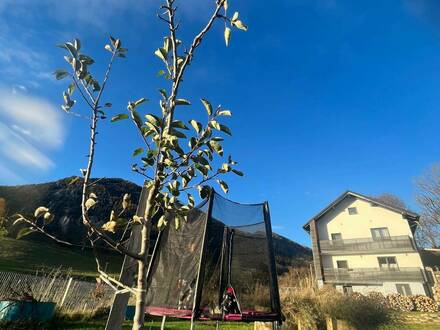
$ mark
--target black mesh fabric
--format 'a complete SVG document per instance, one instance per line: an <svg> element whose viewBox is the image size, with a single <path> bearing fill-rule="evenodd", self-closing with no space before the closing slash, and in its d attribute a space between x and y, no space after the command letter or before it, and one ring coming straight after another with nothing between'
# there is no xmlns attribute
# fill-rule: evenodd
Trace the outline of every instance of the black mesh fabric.
<svg viewBox="0 0 440 330"><path fill-rule="evenodd" d="M267 236L264 213L264 204L243 205L230 201L214 193L210 222L208 228L207 261L205 271L204 284L201 303L200 307L203 313L207 314L212 318L218 318L221 314L221 304L226 290L229 286L234 289L239 306L242 312L272 312L270 288L270 267Z"/></svg>
<svg viewBox="0 0 440 330"><path fill-rule="evenodd" d="M196 208L191 211L188 217L188 221L184 223L176 230L173 223L166 227L160 235L150 270L150 275L147 294L147 306L149 306L153 314L160 314L167 311L171 314L178 310L185 311L192 311L200 261L203 238L205 230L206 218L206 202L200 207Z"/></svg>
<svg viewBox="0 0 440 330"><path fill-rule="evenodd" d="M197 310L195 317L200 319L253 320L279 320L280 311L276 309L279 304L273 302L278 299L275 273L271 244L267 230L270 223L264 204L243 205L230 201L213 192L203 206L193 210L188 218L188 222L176 231L171 225L162 232L152 261L147 297L148 313L160 315L171 315L179 317L191 317L192 309ZM232 313L225 306L225 297L228 292L233 294L237 306ZM200 271L199 286L196 282ZM193 309L195 301L198 305Z"/></svg>

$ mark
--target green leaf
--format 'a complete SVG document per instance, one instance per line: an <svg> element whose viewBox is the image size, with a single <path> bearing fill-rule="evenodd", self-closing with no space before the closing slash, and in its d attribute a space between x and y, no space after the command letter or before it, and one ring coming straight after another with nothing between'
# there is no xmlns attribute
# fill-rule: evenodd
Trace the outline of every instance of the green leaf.
<svg viewBox="0 0 440 330"><path fill-rule="evenodd" d="M233 169L232 168L232 172L239 176L244 176L244 173L240 171Z"/></svg>
<svg viewBox="0 0 440 330"><path fill-rule="evenodd" d="M167 99L167 94L165 89L159 89L159 92L164 99Z"/></svg>
<svg viewBox="0 0 440 330"><path fill-rule="evenodd" d="M76 50L80 50L81 46L81 43L79 39L77 38L75 38L74 41L74 48L75 46Z"/></svg>
<svg viewBox="0 0 440 330"><path fill-rule="evenodd" d="M106 44L104 48L108 51L110 52L114 52L113 51L112 47L108 44Z"/></svg>
<svg viewBox="0 0 440 330"><path fill-rule="evenodd" d="M176 121L173 121L171 126L177 128L188 130L188 128L183 122L179 120L174 120Z"/></svg>
<svg viewBox="0 0 440 330"><path fill-rule="evenodd" d="M77 50L72 43L68 42L67 42L64 44L66 49L68 49L71 54L74 58L77 58L78 57L78 53Z"/></svg>
<svg viewBox="0 0 440 330"><path fill-rule="evenodd" d="M239 13L238 12L234 12L233 17L232 15L231 21L236 21L238 18L239 17Z"/></svg>
<svg viewBox="0 0 440 330"><path fill-rule="evenodd" d="M109 38L113 46L115 46L116 42L116 38L114 38L114 37L110 35Z"/></svg>
<svg viewBox="0 0 440 330"><path fill-rule="evenodd" d="M220 124L216 121L214 120L212 120L208 122L209 126L215 129L220 131L221 129L221 128Z"/></svg>
<svg viewBox="0 0 440 330"><path fill-rule="evenodd" d="M136 149L135 149L133 153L133 157L135 157L143 152L143 148L138 148Z"/></svg>
<svg viewBox="0 0 440 330"><path fill-rule="evenodd" d="M209 116L213 115L212 114L212 107L210 103L210 102L205 99L201 99L201 101L205 108Z"/></svg>
<svg viewBox="0 0 440 330"><path fill-rule="evenodd" d="M79 57L80 61L85 63L87 65L91 65L95 63L95 62L90 56L82 54L80 54Z"/></svg>
<svg viewBox="0 0 440 330"><path fill-rule="evenodd" d="M56 80L60 80L68 76L69 74L66 70L62 69L58 69L53 72L55 73L53 73L56 79Z"/></svg>
<svg viewBox="0 0 440 330"><path fill-rule="evenodd" d="M67 91L70 96L72 95L75 89L75 84L72 82L73 83L69 84Z"/></svg>
<svg viewBox="0 0 440 330"><path fill-rule="evenodd" d="M115 122L121 120L128 119L128 115L126 114L119 114L117 115L116 115L111 118L111 122Z"/></svg>
<svg viewBox="0 0 440 330"><path fill-rule="evenodd" d="M206 176L207 175L209 170L206 167L199 164L195 164L195 168L204 175Z"/></svg>
<svg viewBox="0 0 440 330"><path fill-rule="evenodd" d="M161 126L161 122L160 118L159 118L156 116L152 114L148 114L146 115L145 116L145 117L148 121L149 122L156 127L160 127Z"/></svg>
<svg viewBox="0 0 440 330"><path fill-rule="evenodd" d="M232 116L232 114L230 110L220 110L218 113L219 116Z"/></svg>
<svg viewBox="0 0 440 330"><path fill-rule="evenodd" d="M197 190L198 188L200 198L205 199L209 196L210 191L210 187L208 186L199 186L201 185L197 186Z"/></svg>
<svg viewBox="0 0 440 330"><path fill-rule="evenodd" d="M188 100L182 99L176 99L175 102L176 105L189 105L191 104Z"/></svg>
<svg viewBox="0 0 440 330"><path fill-rule="evenodd" d="M166 63L167 61L167 53L165 49L163 48L158 48L155 52L154 54L160 58L160 59Z"/></svg>
<svg viewBox="0 0 440 330"><path fill-rule="evenodd" d="M226 46L228 46L230 41L231 33L231 29L229 27L225 27L224 33L224 37Z"/></svg>
<svg viewBox="0 0 440 330"><path fill-rule="evenodd" d="M157 73L157 76L161 76L165 74L165 71L161 69L161 71L160 69Z"/></svg>
<svg viewBox="0 0 440 330"><path fill-rule="evenodd" d="M232 136L231 130L226 126L222 124L220 124L220 130L225 133L231 136Z"/></svg>
<svg viewBox="0 0 440 330"><path fill-rule="evenodd" d="M134 102L134 104L136 107L143 103L147 101L147 100L146 98L142 98Z"/></svg>
<svg viewBox="0 0 440 330"><path fill-rule="evenodd" d="M228 193L229 189L228 185L227 184L227 183L222 180L216 180L217 182L218 183L225 194Z"/></svg>
<svg viewBox="0 0 440 330"><path fill-rule="evenodd" d="M173 136L175 136L179 138L186 138L186 135L179 131L175 129L171 128L169 131L169 134Z"/></svg>
<svg viewBox="0 0 440 330"><path fill-rule="evenodd" d="M158 228L161 229L166 226L167 222L166 221L165 215L162 215L159 219L157 225Z"/></svg>
<svg viewBox="0 0 440 330"><path fill-rule="evenodd" d="M189 206L194 207L195 203L194 197L190 194L187 194L188 201L188 205L191 205Z"/></svg>
<svg viewBox="0 0 440 330"><path fill-rule="evenodd" d="M202 124L198 122L195 120L190 120L190 122L189 122L198 134L199 132L200 134L200 132L202 128Z"/></svg>
<svg viewBox="0 0 440 330"><path fill-rule="evenodd" d="M210 142L209 140L209 146L214 150L221 156L223 155L223 149L221 145L216 141L211 140Z"/></svg>
<svg viewBox="0 0 440 330"><path fill-rule="evenodd" d="M237 21L232 21L231 24L237 28L244 31L247 31L247 26L240 20L235 20Z"/></svg>
<svg viewBox="0 0 440 330"><path fill-rule="evenodd" d="M35 230L31 228L27 227L26 228L22 228L17 234L16 239L20 239L34 232Z"/></svg>
<svg viewBox="0 0 440 330"><path fill-rule="evenodd" d="M139 129L142 127L142 122L141 118L139 114L136 110L134 110L134 109L130 111L131 116L134 121Z"/></svg>

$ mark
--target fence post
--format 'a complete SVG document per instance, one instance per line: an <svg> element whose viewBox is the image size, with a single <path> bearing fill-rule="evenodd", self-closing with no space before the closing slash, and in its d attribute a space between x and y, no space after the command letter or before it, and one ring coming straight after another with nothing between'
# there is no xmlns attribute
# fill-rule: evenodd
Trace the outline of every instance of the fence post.
<svg viewBox="0 0 440 330"><path fill-rule="evenodd" d="M62 307L64 303L66 298L72 282L73 278L71 277L70 277L67 284L62 300L61 299L60 307Z"/></svg>

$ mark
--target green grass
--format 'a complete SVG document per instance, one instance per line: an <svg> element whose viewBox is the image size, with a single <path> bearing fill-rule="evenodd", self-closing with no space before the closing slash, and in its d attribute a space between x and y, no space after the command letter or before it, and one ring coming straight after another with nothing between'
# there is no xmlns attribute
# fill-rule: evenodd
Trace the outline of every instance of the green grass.
<svg viewBox="0 0 440 330"><path fill-rule="evenodd" d="M78 248L67 247L50 242L37 242L0 237L0 270L24 273L32 273L45 267L54 268L61 266L65 269L71 269L72 275L79 276L96 277L96 265L91 251ZM108 271L114 274L118 274L122 263L122 257L112 254L104 253L100 259L103 264L108 263Z"/></svg>
<svg viewBox="0 0 440 330"><path fill-rule="evenodd" d="M23 330L56 330L60 329L77 330L89 330L104 329L105 325L105 320L95 320L91 321L53 321L46 324L42 323L36 324L35 322L31 323L27 322L20 323L14 322L0 323L0 329ZM253 323L248 324L242 323L220 323L220 330L251 330L254 328ZM185 330L189 329L190 321L179 321L174 320L166 322L165 329L170 330ZM216 326L216 322L196 322L196 330L215 330ZM154 321L147 321L145 324L145 330L159 330L161 323L159 319ZM122 329L126 330L131 329L131 322L125 321Z"/></svg>
<svg viewBox="0 0 440 330"><path fill-rule="evenodd" d="M380 330L439 330L440 328L440 324L398 324L400 325L395 325L383 326L378 329Z"/></svg>

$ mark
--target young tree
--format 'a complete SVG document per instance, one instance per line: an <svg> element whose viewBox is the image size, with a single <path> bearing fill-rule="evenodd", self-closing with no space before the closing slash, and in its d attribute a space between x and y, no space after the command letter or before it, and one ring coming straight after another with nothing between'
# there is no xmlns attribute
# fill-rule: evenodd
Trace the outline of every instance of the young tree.
<svg viewBox="0 0 440 330"><path fill-rule="evenodd" d="M81 44L78 39L61 45L67 52L65 58L70 67L70 71L60 69L55 72L56 79L70 78L71 82L63 94L64 100L62 108L65 112L90 119L90 132L89 149L87 165L82 171L82 200L81 204L82 220L87 229L87 235L91 245L95 249L97 241L102 241L115 250L136 260L138 264L136 288L128 287L110 276L100 267L99 258L95 257L100 278L117 289L126 289L136 296L136 310L132 329L142 329L145 307L147 262L151 222L154 215L162 214L158 222L159 229L169 224L166 219L172 219L176 228L185 220L189 210L194 207L195 201L192 191L198 191L200 198L206 198L210 190L207 184L215 179L225 193L229 190L227 183L218 177L230 172L242 177L243 173L235 169L236 162L229 156L217 167L213 166L219 162L214 158L224 156L222 144L224 134L231 135L230 129L221 122L222 118L230 116L232 112L219 106L215 107L205 98L201 98L200 106L206 110L206 119L203 124L195 119L191 119L187 124L175 118L179 108L191 106L190 101L181 97L179 92L186 70L192 62L199 46L216 21L221 21L225 23L224 38L227 47L231 37L231 27L246 31L247 28L239 18L239 12L229 15L227 0L213 0L214 8L207 22L186 48L177 36L180 24L176 22L177 7L174 0L166 0L161 7L162 13L157 17L167 25L168 33L164 38L163 46L157 49L154 54L162 61L165 69L158 72L163 76L169 87L158 89L161 97L159 111L141 116L139 109L141 104L148 101L144 98L128 102L127 112L112 117L111 122L130 119L138 132L143 145L133 151L134 156L138 156L141 160L131 168L146 178L146 186L148 193L144 217L135 216L131 219L122 219L130 201L127 194L123 197L122 210L118 214L113 210L109 219L101 227L89 219L89 213L100 199L93 191L94 182L90 180L93 167L97 135L98 123L106 118L106 108L112 107L110 103L103 101L103 97L113 64L116 59L125 57L127 49L123 48L121 40L111 37L105 48L109 53L110 59L103 78L100 83L88 69L95 61L81 51ZM46 232L44 226L53 220L53 216L46 207L39 207L31 219L18 214L17 221L29 224L28 232L38 231L62 242ZM125 234L134 226L141 226L141 242L140 251L130 251L124 243ZM77 102L72 98L76 90L82 102L89 110L89 114L76 113L72 110ZM124 228L120 239L116 239L109 233L114 233L119 228Z"/></svg>

